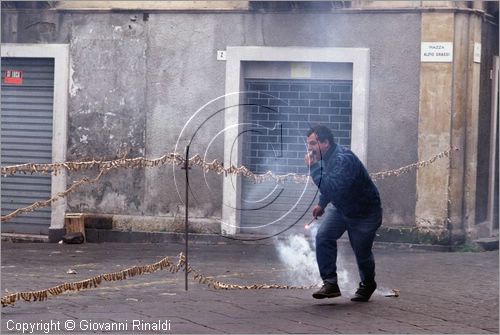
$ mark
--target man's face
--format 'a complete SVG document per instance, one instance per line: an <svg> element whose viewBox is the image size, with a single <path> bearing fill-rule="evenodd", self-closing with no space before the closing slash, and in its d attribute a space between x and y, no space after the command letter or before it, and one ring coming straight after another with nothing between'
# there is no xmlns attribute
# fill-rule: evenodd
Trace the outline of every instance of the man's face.
<svg viewBox="0 0 500 335"><path fill-rule="evenodd" d="M307 139L307 145L308 151L312 151L314 156L319 160L326 153L330 147L330 144L328 140L323 141L325 142L320 142L315 133L312 133Z"/></svg>

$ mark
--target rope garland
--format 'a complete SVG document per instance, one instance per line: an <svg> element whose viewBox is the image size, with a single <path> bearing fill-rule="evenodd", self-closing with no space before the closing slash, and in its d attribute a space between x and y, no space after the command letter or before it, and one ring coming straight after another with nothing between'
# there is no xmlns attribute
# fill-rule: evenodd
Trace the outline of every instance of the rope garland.
<svg viewBox="0 0 500 335"><path fill-rule="evenodd" d="M122 158L115 160L99 160L41 164L42 163L31 163L1 167L1 174L5 176L17 173L39 173L46 174L53 173L56 175L63 169L71 171L79 171L96 168L102 171L107 171L117 168L134 168L157 167L165 165L172 165L185 166L185 159L180 153L170 153L155 159L148 159L143 157L131 158ZM293 173L279 175L275 174L271 171L261 174L255 174L244 166L237 167L233 165L228 168L224 168L223 163L218 160L206 162L197 154L188 160L188 166L198 166L207 172L212 171L226 176L230 174L244 176L254 180L257 183L270 180L274 180L279 183L289 180L300 183L307 182L309 176ZM370 174L376 180L389 176L398 176L414 169L426 166L441 158L449 156L452 150L459 150L455 146L450 148L435 155L429 159L421 161L400 168Z"/></svg>
<svg viewBox="0 0 500 335"><path fill-rule="evenodd" d="M109 170L115 168L132 168L155 167L170 164L183 165L185 160L180 153L168 153L156 159L147 159L143 157L131 158L122 158L114 160L97 160L93 159L92 161L74 161L58 163L29 163L9 166L1 167L1 175L11 175L17 173L39 173L46 174L53 173L56 175L63 169L71 171L81 171L96 168L100 170ZM198 160L199 155L197 155L189 160Z"/></svg>
<svg viewBox="0 0 500 335"><path fill-rule="evenodd" d="M166 269L171 273L176 273L183 269L186 261L184 254L180 252L177 263L172 262L168 256L155 263L141 266L135 266L116 272L99 275L85 280L61 284L44 290L22 292L18 292L1 297L2 307L13 305L18 301L34 302L35 301L45 301L51 296L57 296L65 292L72 291L78 291L99 287L103 281L107 282L125 280L137 276L151 273ZM316 287L316 285L306 286L297 286L273 284L262 284L244 285L228 284L204 275L189 266L187 272L191 274L193 280L206 285L215 289L234 290L278 289L299 289L304 290Z"/></svg>
<svg viewBox="0 0 500 335"><path fill-rule="evenodd" d="M85 177L77 181L70 187L64 191L58 193L54 196L44 201L38 201L28 206L21 208L19 208L12 212L6 215L1 217L1 222L7 221L23 213L31 212L39 208L51 206L52 203L60 199L65 197L69 194L75 191L76 189L85 184L92 184L98 182L104 174L105 174L109 171L101 170L99 174L95 178L91 178Z"/></svg>
<svg viewBox="0 0 500 335"><path fill-rule="evenodd" d="M445 157L449 157L452 151L457 151L460 149L457 147L450 147L450 148L437 154L433 156L427 160L421 161L392 170L389 170L376 173L371 173L370 176L373 180L380 180L390 176L399 176L403 174L407 173L413 170L417 170L420 168L429 166L437 160Z"/></svg>
<svg viewBox="0 0 500 335"><path fill-rule="evenodd" d="M97 168L101 171L96 178L91 179L85 177L74 183L71 187L64 191L45 201L39 201L23 208L19 208L13 212L1 217L2 222L7 221L22 213L33 211L38 208L50 206L54 202L59 199L65 197L82 185L95 183L105 174L113 169L120 168L133 168L156 167L169 164L181 166L185 166L185 158L181 155L177 153L170 153L155 159L148 159L141 157L129 159L123 158L115 160L101 161L94 160L90 161L55 163L47 164L31 163L1 167L1 174L5 176L17 173L40 173L44 174L53 173L56 175L63 169L71 171L79 171L89 169ZM206 162L197 154L188 160L189 166L197 166L201 168L206 172L210 171L227 176L230 174L243 176L252 179L256 183L273 180L278 183L283 183L286 181L291 181L295 183L307 183L309 179L309 175L304 175L293 173L278 175L270 171L263 174L255 174L245 166L224 168L223 163L217 160L210 162ZM428 166L437 160L449 156L453 150L460 150L455 147L452 147L431 157L430 159L421 161L395 169L370 174L373 180L380 180L390 176L399 176L413 170Z"/></svg>

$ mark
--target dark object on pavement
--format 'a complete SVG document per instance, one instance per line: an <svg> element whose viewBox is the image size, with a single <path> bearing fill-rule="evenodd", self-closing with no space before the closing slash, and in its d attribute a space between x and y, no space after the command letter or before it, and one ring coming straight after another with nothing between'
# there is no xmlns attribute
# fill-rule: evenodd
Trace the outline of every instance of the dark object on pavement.
<svg viewBox="0 0 500 335"><path fill-rule="evenodd" d="M80 244L84 242L84 237L82 233L80 232L75 232L73 233L67 233L67 234L63 236L63 242L69 244Z"/></svg>
<svg viewBox="0 0 500 335"><path fill-rule="evenodd" d="M385 295L385 297L399 297L400 293L400 290L398 289L393 289L392 288L391 293Z"/></svg>

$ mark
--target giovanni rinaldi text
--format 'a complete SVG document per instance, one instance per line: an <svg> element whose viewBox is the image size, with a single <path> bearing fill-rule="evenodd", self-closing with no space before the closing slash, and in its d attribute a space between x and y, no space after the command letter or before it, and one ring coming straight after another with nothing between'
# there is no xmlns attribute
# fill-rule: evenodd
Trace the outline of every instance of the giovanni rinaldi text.
<svg viewBox="0 0 500 335"><path fill-rule="evenodd" d="M125 320L122 322L111 321L77 320L73 320L60 321L46 321L24 322L9 320L6 323L6 327L8 331L15 331L24 334L34 334L43 333L48 334L55 331L126 331L149 332L154 331L163 332L171 330L171 324L170 320L157 320L153 321L139 320Z"/></svg>

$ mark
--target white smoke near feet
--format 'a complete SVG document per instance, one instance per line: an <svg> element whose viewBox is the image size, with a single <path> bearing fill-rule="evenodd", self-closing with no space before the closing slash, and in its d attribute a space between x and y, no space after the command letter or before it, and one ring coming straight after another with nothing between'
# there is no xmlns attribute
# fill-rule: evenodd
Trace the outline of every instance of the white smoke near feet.
<svg viewBox="0 0 500 335"><path fill-rule="evenodd" d="M310 226L310 229L305 230L305 234L297 234L288 236L284 241L278 241L276 246L280 259L288 270L287 274L292 284L297 285L309 285L322 284L316 260L315 249L315 238L320 224L316 223ZM357 274L353 274L352 271L348 271L341 248L338 248L337 259L337 273L339 286L343 295L347 297L353 296L359 282Z"/></svg>
<svg viewBox="0 0 500 335"><path fill-rule="evenodd" d="M310 226L310 229L305 230L305 234L297 234L288 236L284 241L278 241L276 245L277 250L282 263L286 266L290 284L297 285L309 285L322 284L316 260L315 249L315 239L319 226L318 222ZM359 282L359 278L355 259L353 254L347 255L353 259L349 268L343 246L338 243L337 262L337 270L338 282L342 295L349 298L353 296L358 287ZM373 295L382 296L393 295L394 293L391 289L379 286Z"/></svg>
<svg viewBox="0 0 500 335"><path fill-rule="evenodd" d="M277 248L280 259L287 269L287 274L289 278L290 284L297 285L313 285L321 283L321 279L319 275L319 271L316 262L315 252L312 250L309 242L304 235L290 235L286 240L277 242Z"/></svg>
<svg viewBox="0 0 500 335"><path fill-rule="evenodd" d="M349 272L346 265L345 258L344 254L338 245L337 256L337 270L338 284L340 288L343 295L347 297L353 297L359 283L359 277L357 273ZM355 259L353 262L355 263Z"/></svg>

